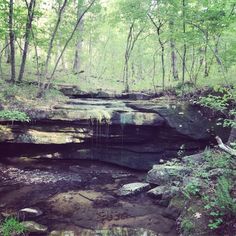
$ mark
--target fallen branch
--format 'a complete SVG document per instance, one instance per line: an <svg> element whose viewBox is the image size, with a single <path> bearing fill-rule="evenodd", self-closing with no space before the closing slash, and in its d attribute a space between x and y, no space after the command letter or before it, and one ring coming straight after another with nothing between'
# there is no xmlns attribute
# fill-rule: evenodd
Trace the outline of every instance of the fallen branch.
<svg viewBox="0 0 236 236"><path fill-rule="evenodd" d="M224 144L219 136L216 136L216 140L218 144L219 148L231 155L234 156L236 156L236 150L231 148L231 147L228 146Z"/></svg>

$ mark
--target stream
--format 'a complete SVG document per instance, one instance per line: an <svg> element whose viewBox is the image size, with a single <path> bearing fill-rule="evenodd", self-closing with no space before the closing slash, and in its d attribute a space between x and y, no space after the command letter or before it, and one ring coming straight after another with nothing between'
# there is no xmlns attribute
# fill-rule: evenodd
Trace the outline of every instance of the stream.
<svg viewBox="0 0 236 236"><path fill-rule="evenodd" d="M138 229L142 228L152 230L156 235L171 236L177 236L175 220L167 218L163 214L165 208L155 204L155 200L148 197L143 193L137 196L121 197L116 196L118 189L124 184L143 181L146 173L141 171L136 171L97 161L38 160L34 160L26 158L10 158L1 161L0 168L0 210L3 215L17 215L20 209L29 207L39 209L44 213L40 216L32 219L36 222L45 225L49 228L49 232L54 230L65 231L73 231L75 236L86 235L90 235L87 230L105 229L117 227L125 227ZM147 234L133 234L136 235L149 235ZM40 234L41 236L49 234Z"/></svg>
<svg viewBox="0 0 236 236"><path fill-rule="evenodd" d="M157 200L148 196L145 191L138 194L124 197L119 195L119 189L125 184L141 182L146 182L147 171L151 169L153 165L167 161L173 158L179 158L199 152L211 144L214 136L218 133L224 134L227 139L228 132L215 126L216 121L208 118L196 107L187 104L175 103L163 99L146 101L140 100L89 99L75 98L52 108L43 107L28 111L34 120L28 124L1 122L0 127L1 134L0 151L0 219L9 216L15 215L21 218L20 210L24 208L40 209L40 216L26 215L20 220L32 220L48 227L47 232L28 235L73 236L95 236L99 235L118 236L178 236L176 218L166 212L166 206L159 205Z"/></svg>

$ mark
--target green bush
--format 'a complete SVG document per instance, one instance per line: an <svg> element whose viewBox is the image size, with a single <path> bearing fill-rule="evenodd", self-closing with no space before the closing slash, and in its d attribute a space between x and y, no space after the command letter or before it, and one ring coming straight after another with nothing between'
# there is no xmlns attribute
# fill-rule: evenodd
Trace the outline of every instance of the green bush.
<svg viewBox="0 0 236 236"><path fill-rule="evenodd" d="M2 236L6 236L19 235L23 235L26 231L26 229L23 224L22 224L14 217L9 217L4 220L0 226L0 231Z"/></svg>
<svg viewBox="0 0 236 236"><path fill-rule="evenodd" d="M207 163L212 169L217 168L221 168L226 169L230 168L230 165L232 158L229 154L220 152L220 153L209 151L208 150L204 152L204 159Z"/></svg>
<svg viewBox="0 0 236 236"><path fill-rule="evenodd" d="M209 228L213 230L217 229L224 223L224 219L226 218L228 219L236 216L236 203L232 197L231 198L230 191L231 186L230 184L230 180L223 176L221 176L220 178L219 176L217 183L214 193L214 195L210 196L204 196L203 199L205 202L205 207L204 207L208 212L210 219L208 226Z"/></svg>
<svg viewBox="0 0 236 236"><path fill-rule="evenodd" d="M0 120L13 121L11 122L15 121L26 122L30 122L30 119L28 115L24 112L18 111L3 110L1 111L0 112Z"/></svg>
<svg viewBox="0 0 236 236"><path fill-rule="evenodd" d="M197 195L200 191L200 185L199 181L195 180L191 181L184 187L184 188L183 192L186 197L190 199L191 199L191 196L193 196Z"/></svg>
<svg viewBox="0 0 236 236"><path fill-rule="evenodd" d="M192 233L194 230L195 225L194 224L190 219L185 218L183 219L182 219L180 227L181 227L181 229L183 232L188 234L189 236L191 232Z"/></svg>
<svg viewBox="0 0 236 236"><path fill-rule="evenodd" d="M231 184L229 180L223 176L219 178L218 181L215 193L216 197L216 202L217 204L225 214L229 215L236 216L236 203L230 194Z"/></svg>

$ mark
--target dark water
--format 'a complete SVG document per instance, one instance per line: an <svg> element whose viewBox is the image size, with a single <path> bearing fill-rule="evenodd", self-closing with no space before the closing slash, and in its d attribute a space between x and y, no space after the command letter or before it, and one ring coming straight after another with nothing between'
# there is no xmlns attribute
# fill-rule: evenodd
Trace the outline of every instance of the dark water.
<svg viewBox="0 0 236 236"><path fill-rule="evenodd" d="M153 230L158 235L169 236L173 236L177 235L175 221L166 218L162 215L164 208L157 205L154 200L150 198L144 193L135 196L124 198L117 196L117 191L123 184L143 181L145 178L145 173L95 161L40 160L33 160L26 158L19 158L1 159L0 170L0 210L3 215L17 215L19 210L26 207L36 207L43 211L43 215L35 218L33 220L49 227L49 231L56 230L73 230L77 236L82 235L85 229L94 230L119 226L133 228L143 228Z"/></svg>

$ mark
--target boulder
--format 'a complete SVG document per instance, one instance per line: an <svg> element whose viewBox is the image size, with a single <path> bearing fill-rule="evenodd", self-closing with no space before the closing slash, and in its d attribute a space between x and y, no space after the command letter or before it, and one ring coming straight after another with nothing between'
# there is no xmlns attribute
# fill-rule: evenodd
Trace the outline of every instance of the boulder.
<svg viewBox="0 0 236 236"><path fill-rule="evenodd" d="M153 189L149 190L147 194L152 197L164 200L169 200L181 190L177 187L173 186L159 186Z"/></svg>
<svg viewBox="0 0 236 236"><path fill-rule="evenodd" d="M150 189L150 184L146 183L129 183L131 184L126 184L122 186L119 190L118 195L121 196L128 196L136 194L147 190Z"/></svg>
<svg viewBox="0 0 236 236"><path fill-rule="evenodd" d="M223 133L222 131L223 129L216 125L217 121L213 119L209 119L202 114L199 107L192 105L188 103L177 103L179 102L169 100L168 102L162 99L146 101L138 101L129 103L128 106L134 109L153 113L154 112L160 115L165 120L167 125L180 133L193 139L198 140L202 139L203 140L211 138L211 132L215 135L220 134L224 136L223 138L227 139L229 133L225 128Z"/></svg>
<svg viewBox="0 0 236 236"><path fill-rule="evenodd" d="M204 161L204 153L199 153L192 155L183 157L182 160L183 162L187 164L191 164L198 165L203 163Z"/></svg>
<svg viewBox="0 0 236 236"><path fill-rule="evenodd" d="M21 222L24 227L26 228L27 232L32 233L43 233L47 232L48 228L48 227L37 223L33 221L25 221Z"/></svg>
<svg viewBox="0 0 236 236"><path fill-rule="evenodd" d="M180 165L173 165L169 166L164 164L162 165L154 165L152 169L148 172L147 178L147 182L154 184L160 185L164 185L172 181L174 181L180 179L184 176L189 174L191 171L191 169Z"/></svg>

